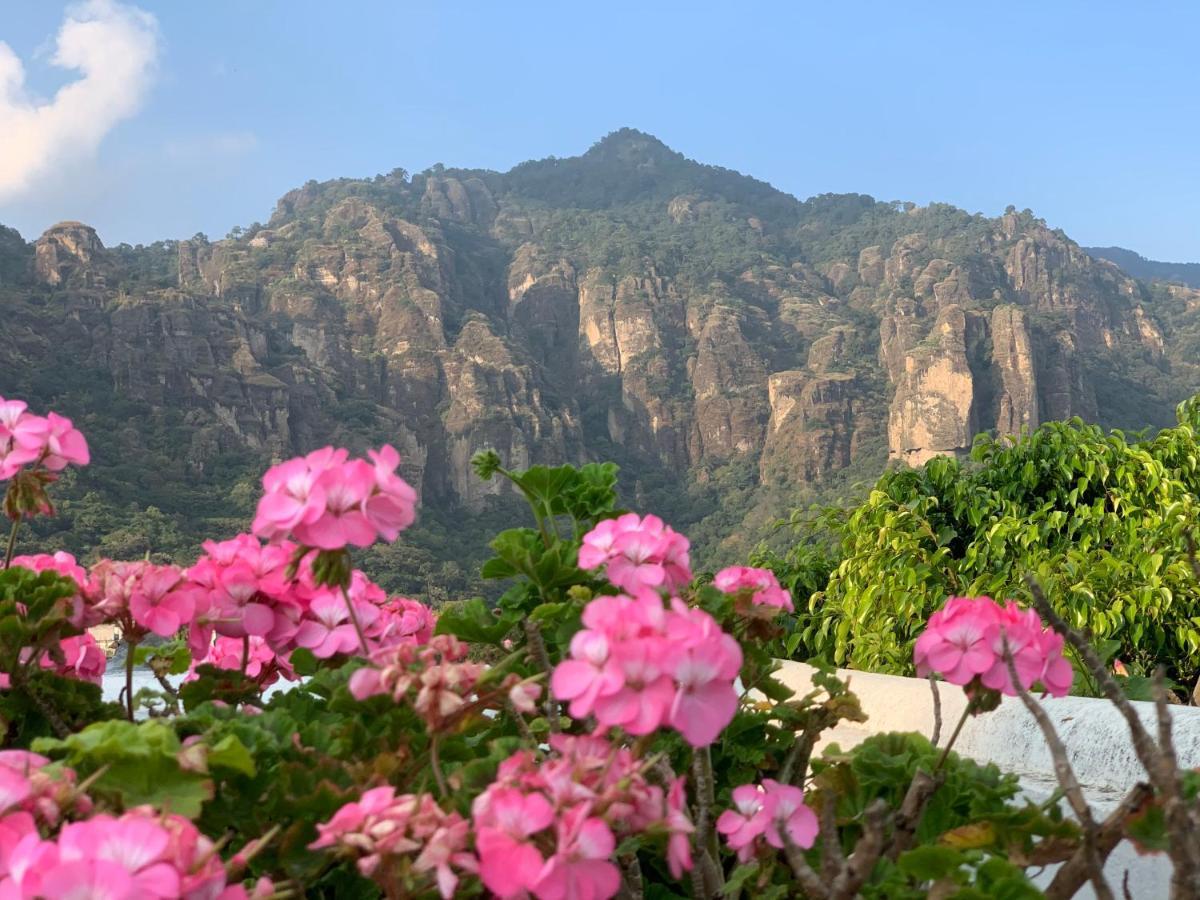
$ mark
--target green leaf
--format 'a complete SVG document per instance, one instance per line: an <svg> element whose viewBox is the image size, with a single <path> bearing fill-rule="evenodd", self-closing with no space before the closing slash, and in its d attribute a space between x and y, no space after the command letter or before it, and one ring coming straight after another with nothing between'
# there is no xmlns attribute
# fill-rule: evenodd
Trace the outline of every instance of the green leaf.
<svg viewBox="0 0 1200 900"><path fill-rule="evenodd" d="M94 724L64 739L41 739L34 743L35 750L61 760L84 776L105 768L91 789L93 796L109 798L124 808L147 804L191 818L198 816L205 801L213 796L212 782L200 774L182 769L179 764L180 742L173 729L166 723L156 720L136 724L121 720Z"/></svg>
<svg viewBox="0 0 1200 900"><path fill-rule="evenodd" d="M310 649L306 648L296 648L289 657L290 664L296 673L301 676L310 676L317 673L320 663Z"/></svg>
<svg viewBox="0 0 1200 900"><path fill-rule="evenodd" d="M921 882L938 880L952 876L965 862L964 855L958 850L947 846L925 845L905 852L898 859L899 869L914 879Z"/></svg>
<svg viewBox="0 0 1200 900"><path fill-rule="evenodd" d="M499 644L518 620L517 616L510 612L490 609L484 600L479 597L456 604L448 604L440 610L435 633L453 635L464 641L472 643Z"/></svg>
<svg viewBox="0 0 1200 900"><path fill-rule="evenodd" d="M237 736L231 734L226 736L210 747L207 757L208 766L215 768L225 768L252 777L256 774L256 768L250 752Z"/></svg>

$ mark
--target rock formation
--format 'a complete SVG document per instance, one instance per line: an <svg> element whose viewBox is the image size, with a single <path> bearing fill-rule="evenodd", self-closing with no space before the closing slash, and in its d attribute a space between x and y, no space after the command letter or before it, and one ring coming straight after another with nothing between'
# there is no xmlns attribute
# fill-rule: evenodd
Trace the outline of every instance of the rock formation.
<svg viewBox="0 0 1200 900"><path fill-rule="evenodd" d="M1134 281L1025 212L989 219L941 206L901 209L858 196L823 196L802 202L734 173L689 162L646 135L620 131L581 157L524 164L506 174L452 170L305 185L282 198L268 225L222 241L192 240L106 249L93 229L76 222L57 224L31 245L0 228L0 395L22 394L103 426L98 467L152 458L230 484L270 461L332 441L397 444L428 506L483 511L502 482L479 482L468 465L474 451L492 446L511 466L612 457L682 494L723 466L743 466L771 491L816 484L848 466L876 472L888 456L917 466L940 454L963 454L980 430L1015 435L1049 418L1078 415L1124 426L1159 425L1182 395L1200 386L1195 363L1176 338L1200 311L1196 297ZM126 414L84 408L99 390Z"/></svg>

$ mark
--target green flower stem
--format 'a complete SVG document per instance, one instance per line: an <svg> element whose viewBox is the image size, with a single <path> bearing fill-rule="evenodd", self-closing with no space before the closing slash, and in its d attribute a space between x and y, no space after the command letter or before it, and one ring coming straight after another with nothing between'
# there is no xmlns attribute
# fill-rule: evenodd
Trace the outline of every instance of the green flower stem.
<svg viewBox="0 0 1200 900"><path fill-rule="evenodd" d="M138 642L126 638L125 683L125 694L127 718L130 722L134 722L134 709L132 688L133 684L133 674L135 662L135 652Z"/></svg>
<svg viewBox="0 0 1200 900"><path fill-rule="evenodd" d="M360 642L363 658L370 658L369 646L345 584L342 584L341 588L350 618Z"/></svg>
<svg viewBox="0 0 1200 900"><path fill-rule="evenodd" d="M960 734L967 720L974 710L974 701L969 701L954 729L934 768L933 774L936 774L944 765L953 746Z"/></svg>
<svg viewBox="0 0 1200 900"><path fill-rule="evenodd" d="M7 551L3 568L8 568L10 565L15 553L16 539L21 519L19 517L14 519L11 528L7 545Z"/></svg>
<svg viewBox="0 0 1200 900"><path fill-rule="evenodd" d="M431 737L430 752L430 756L431 768L441 797L444 798L448 797L450 792L441 768L439 746L439 736L436 734Z"/></svg>

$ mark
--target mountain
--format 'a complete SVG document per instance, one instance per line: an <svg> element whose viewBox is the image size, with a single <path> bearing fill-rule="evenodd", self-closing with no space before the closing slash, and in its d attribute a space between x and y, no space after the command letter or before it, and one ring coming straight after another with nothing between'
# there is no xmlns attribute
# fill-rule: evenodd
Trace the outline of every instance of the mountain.
<svg viewBox="0 0 1200 900"><path fill-rule="evenodd" d="M1094 257L1107 260L1116 264L1128 274L1140 279L1180 283L1192 288L1200 289L1200 263L1178 263L1149 260L1133 251L1118 247L1085 247L1085 251Z"/></svg>
<svg viewBox="0 0 1200 900"><path fill-rule="evenodd" d="M74 416L93 442L95 461L62 486L61 515L40 525L44 542L116 554L185 553L201 538L245 526L265 463L335 441L357 448L387 440L397 445L424 502L421 526L373 561L389 585L415 591L431 580L465 591L480 536L507 517L512 498L472 475L468 460L479 448L494 447L510 466L605 458L622 463L625 502L661 513L697 537L702 559L719 559L721 546L755 541L766 521L797 503L834 496L893 461L918 464L939 453L963 453L982 429L1014 434L1043 420L1076 416L1130 429L1168 424L1175 402L1200 388L1200 290L1138 281L1025 211L988 219L947 206L882 203L863 195L822 195L802 201L740 174L690 161L647 134L622 129L578 157L527 162L505 173L444 168L308 184L283 196L270 219L216 241L205 238L106 248L92 228L74 221L56 225L32 243L0 229L0 393Z"/></svg>

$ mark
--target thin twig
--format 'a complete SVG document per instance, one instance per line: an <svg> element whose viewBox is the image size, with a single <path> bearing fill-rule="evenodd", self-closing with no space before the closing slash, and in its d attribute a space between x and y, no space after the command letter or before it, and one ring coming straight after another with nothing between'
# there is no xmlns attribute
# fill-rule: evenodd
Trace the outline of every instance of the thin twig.
<svg viewBox="0 0 1200 900"><path fill-rule="evenodd" d="M21 520L18 516L13 521L9 536L4 564L3 568L9 568L15 552L16 538Z"/></svg>
<svg viewBox="0 0 1200 900"><path fill-rule="evenodd" d="M969 700L948 741L938 759L934 767L934 774L940 771L946 762L951 751L968 719L974 711L974 702Z"/></svg>
<svg viewBox="0 0 1200 900"><path fill-rule="evenodd" d="M889 819L887 803L878 798L864 811L864 830L845 866L835 880L829 893L831 900L851 900L858 895L859 890L870 876L883 853L885 833Z"/></svg>
<svg viewBox="0 0 1200 900"><path fill-rule="evenodd" d="M344 583L341 588L349 616L360 642L363 658L370 659L371 655L368 642L354 607L346 585Z"/></svg>
<svg viewBox="0 0 1200 900"><path fill-rule="evenodd" d="M126 643L125 676L125 698L128 721L134 721L134 711L132 686L135 661L135 651L138 643L127 638Z"/></svg>
<svg viewBox="0 0 1200 900"><path fill-rule="evenodd" d="M801 784L806 778L815 739L819 732L813 733L807 726L805 730L795 736L793 745L789 750L780 770L778 780L785 784Z"/></svg>
<svg viewBox="0 0 1200 900"><path fill-rule="evenodd" d="M1119 805L1098 827L1095 842L1095 849L1103 864L1124 837L1127 822L1144 810L1154 797L1154 791L1148 783L1140 782L1125 796ZM1066 900L1075 896L1089 877L1088 853L1086 846L1080 846L1068 860L1063 863L1046 889L1046 900Z"/></svg>
<svg viewBox="0 0 1200 900"><path fill-rule="evenodd" d="M934 727L931 742L934 747L938 745L940 738L942 726L942 713L939 689L938 688L935 673L931 672L928 677L933 700Z"/></svg>
<svg viewBox="0 0 1200 900"><path fill-rule="evenodd" d="M943 782L943 777L918 769L915 773L899 809L894 816L895 825L892 840L887 852L888 857L894 860L911 847L919 823L930 800Z"/></svg>
<svg viewBox="0 0 1200 900"><path fill-rule="evenodd" d="M1195 829L1179 776L1178 761L1172 733L1172 721L1168 711L1164 669L1159 665L1154 674L1153 688L1157 725L1161 773L1159 790L1163 797L1163 806L1175 866L1172 879L1173 896L1195 896L1198 889L1196 882L1197 873L1200 869L1200 854L1194 838Z"/></svg>
<svg viewBox="0 0 1200 900"><path fill-rule="evenodd" d="M1136 754L1153 782L1159 778L1158 751L1145 727L1118 684L1100 659L1091 645L1079 632L1069 626L1050 604L1038 582L1029 575L1025 580L1033 598L1034 606L1054 631L1060 633L1075 649L1107 699L1116 706L1128 725Z"/></svg>
<svg viewBox="0 0 1200 900"><path fill-rule="evenodd" d="M515 721L518 730L522 738L529 743L534 754L540 757L540 743L533 734L523 716L510 699L507 704L511 718Z"/></svg>
<svg viewBox="0 0 1200 900"><path fill-rule="evenodd" d="M643 900L644 894L644 886L641 868L636 853L627 853L618 857L618 862L622 875L622 890L620 896L632 900Z"/></svg>
<svg viewBox="0 0 1200 900"><path fill-rule="evenodd" d="M1065 746L1044 709L1021 683L1006 634L1002 633L1003 658L1007 668L1010 681L1017 695L1038 724L1053 760L1056 778L1083 829L1088 874L1099 900L1116 900L1103 872L1103 860L1099 854L1097 828L1091 810L1070 764Z"/></svg>
<svg viewBox="0 0 1200 900"><path fill-rule="evenodd" d="M1076 630L1070 627L1052 607L1040 585L1032 576L1026 576L1025 580L1033 598L1035 607L1045 620L1075 648L1107 698L1118 710L1126 721L1135 751L1153 786L1164 798L1178 791L1178 770L1165 767L1161 749L1156 745L1130 702L1088 641ZM1168 828L1169 837L1168 854L1174 867L1173 883L1187 884L1183 896L1199 895L1200 849L1196 844L1195 828L1177 828L1173 825Z"/></svg>
<svg viewBox="0 0 1200 900"><path fill-rule="evenodd" d="M837 826L836 809L837 798L832 791L822 791L822 801L819 813L822 842L822 856L821 875L824 880L831 883L833 879L845 864L845 858L842 852Z"/></svg>
<svg viewBox="0 0 1200 900"><path fill-rule="evenodd" d="M449 796L449 790L440 764L439 743L439 736L435 734L431 737L430 748L430 760L431 766L440 795L443 799Z"/></svg>
<svg viewBox="0 0 1200 900"><path fill-rule="evenodd" d="M830 893L825 882L809 865L801 848L796 845L785 827L778 831L784 842L785 856L794 875L808 900L830 900Z"/></svg>
<svg viewBox="0 0 1200 900"><path fill-rule="evenodd" d="M538 623L527 617L524 621L524 629L532 658L539 665L549 678L553 671L553 667L543 638ZM548 722L551 733L558 733L560 729L558 705L553 696L553 691L547 686L544 701L544 712Z"/></svg>

